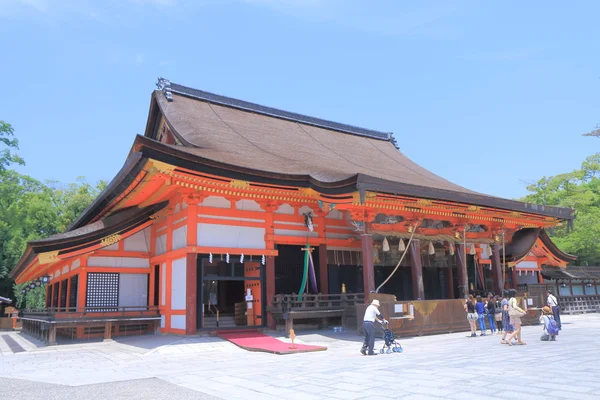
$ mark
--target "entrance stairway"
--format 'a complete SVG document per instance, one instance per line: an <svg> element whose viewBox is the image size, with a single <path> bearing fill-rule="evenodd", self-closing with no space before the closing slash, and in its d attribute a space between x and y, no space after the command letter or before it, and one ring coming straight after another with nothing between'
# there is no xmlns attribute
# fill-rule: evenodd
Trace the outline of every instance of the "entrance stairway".
<svg viewBox="0 0 600 400"><path fill-rule="evenodd" d="M219 318L219 323L217 327L217 321L215 316L205 316L203 323L203 329L221 329L241 327L235 324L235 320L233 315L221 315Z"/></svg>

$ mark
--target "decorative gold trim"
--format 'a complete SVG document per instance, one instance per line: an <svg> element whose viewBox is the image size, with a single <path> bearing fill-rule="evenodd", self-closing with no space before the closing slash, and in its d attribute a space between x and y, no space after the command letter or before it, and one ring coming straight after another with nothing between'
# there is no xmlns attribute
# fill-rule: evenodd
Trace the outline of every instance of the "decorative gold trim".
<svg viewBox="0 0 600 400"><path fill-rule="evenodd" d="M426 199L418 199L417 202L418 205L421 206L430 206L434 203L430 200Z"/></svg>
<svg viewBox="0 0 600 400"><path fill-rule="evenodd" d="M250 187L250 183L246 181L240 180L232 180L229 185L230 187L240 189L249 189Z"/></svg>
<svg viewBox="0 0 600 400"><path fill-rule="evenodd" d="M102 239L101 242L102 247L104 247L112 245L120 241L121 239L121 235L117 234L113 234Z"/></svg>
<svg viewBox="0 0 600 400"><path fill-rule="evenodd" d="M171 175L175 169L175 166L162 162L155 160L150 160L152 165L152 168L157 171L164 174Z"/></svg>
<svg viewBox="0 0 600 400"><path fill-rule="evenodd" d="M58 255L59 251L49 251L51 252L47 252L38 254L39 265L43 265L48 264L59 261Z"/></svg>
<svg viewBox="0 0 600 400"><path fill-rule="evenodd" d="M470 205L472 206L468 206L468 211L473 212L477 212L481 211L481 208L478 206Z"/></svg>
<svg viewBox="0 0 600 400"><path fill-rule="evenodd" d="M315 189L309 188L299 188L298 191L302 196L307 197L315 198L319 196L319 193L314 190Z"/></svg>

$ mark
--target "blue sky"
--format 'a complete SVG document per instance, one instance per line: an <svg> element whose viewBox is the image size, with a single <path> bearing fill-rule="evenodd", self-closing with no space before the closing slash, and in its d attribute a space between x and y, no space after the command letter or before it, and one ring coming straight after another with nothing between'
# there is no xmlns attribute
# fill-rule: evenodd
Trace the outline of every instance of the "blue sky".
<svg viewBox="0 0 600 400"><path fill-rule="evenodd" d="M112 179L125 160L135 135L144 131L152 89L159 75L181 84L292 111L374 129L394 132L402 151L418 163L449 180L483 193L512 198L524 195L526 182L578 168L584 158L600 150L600 140L580 136L600 123L600 28L600 1L557 2L421 1L277 0L0 0L0 74L4 86L0 98L0 118L14 125L27 166L19 170L42 180L56 180L67 183L83 175L89 182Z"/></svg>

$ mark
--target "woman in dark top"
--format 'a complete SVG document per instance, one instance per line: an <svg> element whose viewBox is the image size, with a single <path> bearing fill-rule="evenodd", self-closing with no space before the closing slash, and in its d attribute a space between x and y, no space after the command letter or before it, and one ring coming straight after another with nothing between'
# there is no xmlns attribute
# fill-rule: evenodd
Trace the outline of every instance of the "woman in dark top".
<svg viewBox="0 0 600 400"><path fill-rule="evenodd" d="M475 311L475 306L474 299L472 295L469 295L468 298L465 303L464 308L467 314L467 319L469 323L471 331L471 337L476 337L476 328L477 314Z"/></svg>
<svg viewBox="0 0 600 400"><path fill-rule="evenodd" d="M488 321L492 335L496 335L495 316L495 302L493 297L492 294L489 294L486 305Z"/></svg>
<svg viewBox="0 0 600 400"><path fill-rule="evenodd" d="M496 294L495 301L495 320L497 325L498 333L499 334L503 331L502 310L501 301L500 297Z"/></svg>
<svg viewBox="0 0 600 400"><path fill-rule="evenodd" d="M481 332L480 336L485 336L486 334L485 319L485 305L482 300L481 296L477 296L477 303L475 304L475 308L477 313L479 326Z"/></svg>

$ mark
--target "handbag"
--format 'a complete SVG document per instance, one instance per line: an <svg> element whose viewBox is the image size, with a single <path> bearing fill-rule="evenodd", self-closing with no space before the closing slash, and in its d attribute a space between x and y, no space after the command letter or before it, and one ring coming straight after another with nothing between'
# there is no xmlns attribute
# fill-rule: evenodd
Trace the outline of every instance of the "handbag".
<svg viewBox="0 0 600 400"><path fill-rule="evenodd" d="M525 312L519 310L512 305L512 302L509 302L508 307L509 308L508 310L509 316L514 317L520 317L526 314Z"/></svg>

